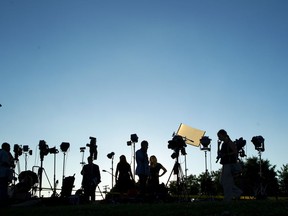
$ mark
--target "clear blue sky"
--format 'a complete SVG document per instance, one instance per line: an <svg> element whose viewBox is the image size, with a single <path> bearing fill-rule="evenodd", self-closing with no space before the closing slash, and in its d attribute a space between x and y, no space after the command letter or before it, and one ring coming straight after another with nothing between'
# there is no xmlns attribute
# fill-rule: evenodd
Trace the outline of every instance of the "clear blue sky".
<svg viewBox="0 0 288 216"><path fill-rule="evenodd" d="M82 156L79 149L89 143L89 136L97 137L98 153L97 163L101 168L111 172L111 160L105 155L115 151L114 170L121 154L127 155L128 162L132 162L132 149L125 144L130 138L130 134L137 133L140 142L145 139L149 142L148 155L154 154L169 172L159 180L166 183L174 163L170 156L173 152L167 147L168 141L181 123L206 131L206 135L212 139L211 151L208 155L209 170L217 170L221 166L215 163L217 138L216 133L221 128L225 128L233 140L243 136L247 141L246 149L248 157L259 155L250 141L253 136L262 135L265 139L266 151L261 155L278 169L287 163L288 102L287 98L288 64L287 58L288 42L288 2L284 0L271 1L261 0L221 0L141 1L123 0L119 1L83 0L0 0L0 104L0 143L7 142L11 144L28 145L33 151L33 155L28 157L28 169L40 164L38 148L39 140L45 140L50 147L59 147L62 141L70 142L70 147L66 159L65 176L76 175L75 190L80 187L81 177L80 173ZM204 171L204 152L193 146L186 147L188 174L198 174ZM51 182L53 182L53 155L46 155L43 164ZM56 160L57 168L56 178L62 183L63 167L63 154L60 150ZM107 185L111 186L111 176L103 171L101 187ZM19 169L24 170L24 156L20 156ZM181 156L182 169L185 161ZM85 158L89 155L86 149Z"/></svg>

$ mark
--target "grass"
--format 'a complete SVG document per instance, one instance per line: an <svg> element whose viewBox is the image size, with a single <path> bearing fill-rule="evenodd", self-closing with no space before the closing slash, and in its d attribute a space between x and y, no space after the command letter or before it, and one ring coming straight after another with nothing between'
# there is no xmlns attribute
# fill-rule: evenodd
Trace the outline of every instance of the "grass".
<svg viewBox="0 0 288 216"><path fill-rule="evenodd" d="M40 216L59 216L57 215L66 216L104 216L115 215L119 216L123 215L128 216L162 216L177 215L181 216L214 215L229 215L244 216L251 215L255 216L278 215L288 215L288 200L244 200L234 201L229 204L226 204L221 201L205 201L178 203L180 202L162 203L116 203L112 204L103 203L76 205L47 205L25 206L9 207L5 209L1 209L1 216L19 215Z"/></svg>

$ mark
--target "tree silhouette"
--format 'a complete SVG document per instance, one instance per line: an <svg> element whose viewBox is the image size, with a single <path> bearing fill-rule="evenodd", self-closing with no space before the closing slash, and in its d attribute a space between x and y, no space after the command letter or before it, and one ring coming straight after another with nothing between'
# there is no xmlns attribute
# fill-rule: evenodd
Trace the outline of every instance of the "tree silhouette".
<svg viewBox="0 0 288 216"><path fill-rule="evenodd" d="M189 195L195 195L199 194L200 188L200 186L198 178L196 175L189 175L188 177L187 175L186 181L186 185L187 191Z"/></svg>
<svg viewBox="0 0 288 216"><path fill-rule="evenodd" d="M286 164L281 167L279 171L277 171L279 182L279 190L281 195L283 196L287 196L288 194L288 164Z"/></svg>
<svg viewBox="0 0 288 216"><path fill-rule="evenodd" d="M238 187L242 189L243 193L242 195L247 196L254 197L258 199L264 199L268 196L278 196L280 192L286 195L288 194L288 164L284 165L279 172L275 171L276 165L271 165L269 160L265 160L261 159L261 163L258 157L245 158L247 159L242 161L243 165L243 171L241 176L235 177L235 183ZM203 172L197 176L195 175L190 175L185 178L181 179L180 184L180 188L176 181L175 182L171 181L169 185L169 190L171 195L183 194L183 188L185 188L185 193L189 195L199 195L203 194L208 195L223 195L223 190L220 179L221 177L221 169L209 173ZM279 190L279 185L277 176L277 172L279 176L280 188L282 190ZM260 164L261 166L261 173L260 170Z"/></svg>
<svg viewBox="0 0 288 216"><path fill-rule="evenodd" d="M261 159L261 164L259 159L257 157L253 157L251 158L247 158L247 159L244 163L243 173L241 179L241 187L245 195L251 196L255 196L256 198L261 199L265 198L269 195L270 196L277 196L278 194L278 182L277 177L276 179L277 174L275 170L276 165L272 166L269 161L270 160L265 160Z"/></svg>

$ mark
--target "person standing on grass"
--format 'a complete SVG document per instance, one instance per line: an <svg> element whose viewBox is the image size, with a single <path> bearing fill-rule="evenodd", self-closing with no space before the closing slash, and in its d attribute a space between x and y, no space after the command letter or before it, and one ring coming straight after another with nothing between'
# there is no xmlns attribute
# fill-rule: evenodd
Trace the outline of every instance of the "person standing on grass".
<svg viewBox="0 0 288 216"><path fill-rule="evenodd" d="M218 138L218 154L217 159L220 159L220 164L222 164L221 179L221 183L223 188L224 194L224 201L228 202L232 200L233 198L238 199L242 193L242 191L235 185L234 181L234 177L232 173L232 166L237 163L237 159L238 155L236 146L232 140L230 138L227 133L224 129L220 129L217 134ZM220 147L221 144L221 149Z"/></svg>
<svg viewBox="0 0 288 216"><path fill-rule="evenodd" d="M95 196L96 188L101 181L99 166L93 163L93 157L90 156L86 159L88 160L88 164L84 165L81 171L81 175L83 175L82 184L82 185L84 192L84 198L86 202L92 201L93 203L95 200Z"/></svg>
<svg viewBox="0 0 288 216"><path fill-rule="evenodd" d="M159 177L163 176L167 171L165 167L160 163L159 164L155 155L152 155L150 158L150 164L149 166L150 170L150 174L148 179L148 183L150 190L151 191L155 192L159 192ZM162 170L161 174L160 175L160 170Z"/></svg>
<svg viewBox="0 0 288 216"><path fill-rule="evenodd" d="M116 181L116 187L121 193L126 192L131 188L133 187L134 180L133 177L130 164L127 161L125 155L121 155L120 157L120 161L118 163L116 167L115 177Z"/></svg>
<svg viewBox="0 0 288 216"><path fill-rule="evenodd" d="M136 151L136 164L137 162L136 171L136 175L138 175L139 179L140 194L143 195L145 195L146 191L146 185L149 174L149 163L147 151L148 149L148 142L145 140L144 139L141 143L141 147L140 149Z"/></svg>

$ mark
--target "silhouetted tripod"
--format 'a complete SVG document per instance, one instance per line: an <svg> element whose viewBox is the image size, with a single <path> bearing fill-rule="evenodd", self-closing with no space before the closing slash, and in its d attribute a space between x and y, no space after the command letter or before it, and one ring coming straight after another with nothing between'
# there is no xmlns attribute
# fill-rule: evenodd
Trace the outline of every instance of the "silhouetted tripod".
<svg viewBox="0 0 288 216"><path fill-rule="evenodd" d="M179 156L175 158L175 162L172 170L168 179L168 180L166 184L166 188L168 184L173 173L176 175L176 185L177 193L179 200L181 197L184 201L186 199L188 195L186 187L185 177L183 173L183 171L179 162Z"/></svg>

